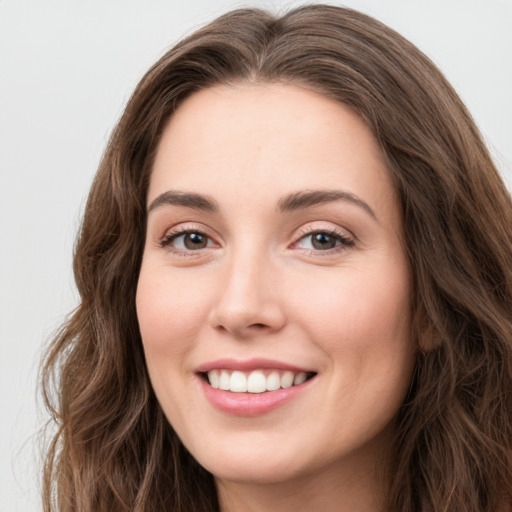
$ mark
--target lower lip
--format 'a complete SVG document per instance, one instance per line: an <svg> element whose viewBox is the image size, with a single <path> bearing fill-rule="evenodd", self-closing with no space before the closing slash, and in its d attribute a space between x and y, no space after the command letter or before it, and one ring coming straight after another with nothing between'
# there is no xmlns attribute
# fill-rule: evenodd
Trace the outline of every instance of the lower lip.
<svg viewBox="0 0 512 512"><path fill-rule="evenodd" d="M303 392L309 385L313 379L308 380L302 384L283 389L261 393L236 393L213 388L202 378L198 376L203 391L206 397L215 408L225 413L237 416L258 416L270 412L291 401Z"/></svg>

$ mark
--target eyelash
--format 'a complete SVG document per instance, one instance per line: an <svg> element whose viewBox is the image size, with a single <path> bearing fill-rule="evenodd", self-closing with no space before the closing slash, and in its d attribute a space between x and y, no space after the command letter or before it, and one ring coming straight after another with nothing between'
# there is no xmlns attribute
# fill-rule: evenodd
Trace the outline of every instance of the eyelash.
<svg viewBox="0 0 512 512"><path fill-rule="evenodd" d="M340 244L326 250L316 249L302 249L308 255L330 255L335 254L355 245L355 240L335 229L328 230L326 229L315 229L313 230L305 230L299 234L298 240L292 244L292 247L299 245L299 243L308 237L312 237L321 234L335 239ZM187 229L182 229L166 233L160 241L161 247L170 249L175 255L188 257L195 256L202 248L196 250L192 249L185 250L172 248L172 243L180 237L192 234L196 234L211 240L213 239L202 230L191 227Z"/></svg>
<svg viewBox="0 0 512 512"><path fill-rule="evenodd" d="M325 235L334 238L339 244L332 248L324 250L318 249L303 249L307 255L314 255L327 256L339 253L355 245L355 240L343 233L335 229L315 229L311 230L305 230L301 232L298 240L291 245L296 246L302 241L308 237L312 237L316 235Z"/></svg>
<svg viewBox="0 0 512 512"><path fill-rule="evenodd" d="M196 234L206 238L208 240L212 240L212 238L202 230L194 227L191 227L186 229L179 229L175 231L167 232L164 236L160 241L160 246L163 248L167 248L176 255L181 256L193 256L200 250L192 250L194 249L185 250L173 248L171 244L180 237L192 234Z"/></svg>

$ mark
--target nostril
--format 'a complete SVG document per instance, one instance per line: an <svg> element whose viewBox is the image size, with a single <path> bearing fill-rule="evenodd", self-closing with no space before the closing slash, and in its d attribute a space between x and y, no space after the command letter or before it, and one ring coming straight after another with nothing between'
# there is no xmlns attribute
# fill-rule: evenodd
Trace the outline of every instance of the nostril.
<svg viewBox="0 0 512 512"><path fill-rule="evenodd" d="M253 323L255 324L251 324L250 327L254 327L260 329L268 327L265 324L261 323Z"/></svg>

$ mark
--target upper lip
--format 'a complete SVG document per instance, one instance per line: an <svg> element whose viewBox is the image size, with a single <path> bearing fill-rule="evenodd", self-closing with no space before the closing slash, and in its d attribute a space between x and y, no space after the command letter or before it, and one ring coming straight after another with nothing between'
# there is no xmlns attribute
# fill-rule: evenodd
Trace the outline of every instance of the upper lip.
<svg viewBox="0 0 512 512"><path fill-rule="evenodd" d="M298 373L303 372L314 372L311 369L303 368L280 361L262 358L256 358L245 360L239 360L228 358L205 362L198 367L196 371L199 373L204 373L216 369L236 370L243 371L249 371L261 369L276 369L287 370Z"/></svg>

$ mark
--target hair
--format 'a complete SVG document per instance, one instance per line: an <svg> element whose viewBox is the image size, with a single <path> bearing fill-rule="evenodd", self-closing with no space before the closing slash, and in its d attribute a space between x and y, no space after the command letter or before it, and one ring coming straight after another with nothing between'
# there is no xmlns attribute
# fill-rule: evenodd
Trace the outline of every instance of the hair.
<svg viewBox="0 0 512 512"><path fill-rule="evenodd" d="M398 512L500 512L512 509L512 203L469 112L439 70L415 46L378 21L351 9L309 4L277 17L258 9L241 9L225 14L177 44L147 72L135 90L113 132L91 189L75 249L74 274L81 301L48 348L42 371L42 394L58 428L46 455L43 482L44 511L72 512L217 511L219 507L213 477L188 453L169 424L152 391L144 358L134 302L145 237L147 189L155 154L163 129L175 110L192 93L216 85L272 83L300 85L352 108L371 129L382 149L398 193L404 226L405 247L412 273L413 342L417 344L418 354L411 389L398 415L392 483L383 510Z"/></svg>

